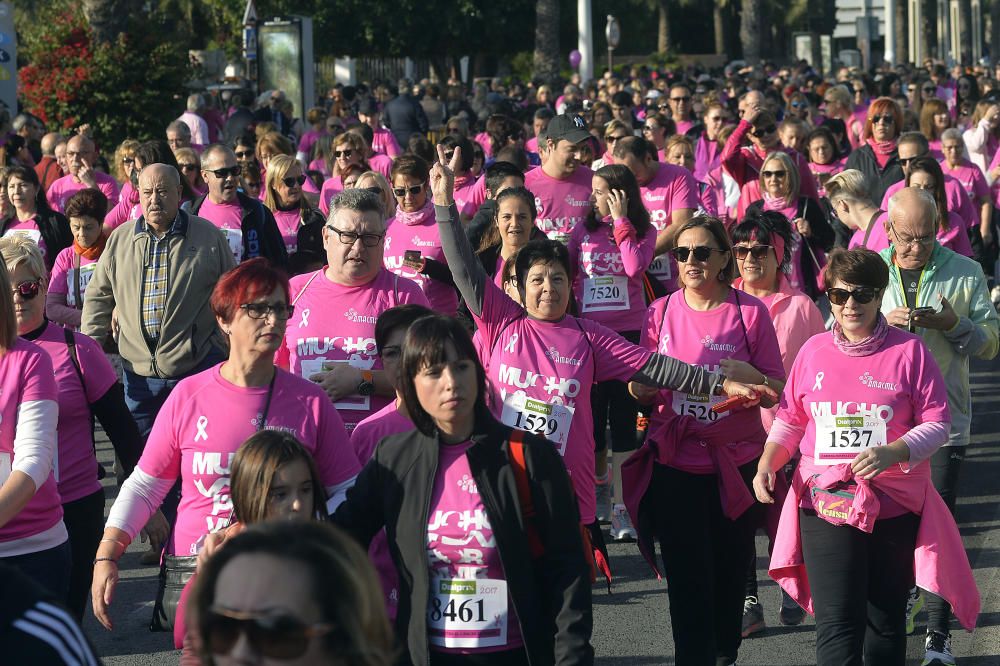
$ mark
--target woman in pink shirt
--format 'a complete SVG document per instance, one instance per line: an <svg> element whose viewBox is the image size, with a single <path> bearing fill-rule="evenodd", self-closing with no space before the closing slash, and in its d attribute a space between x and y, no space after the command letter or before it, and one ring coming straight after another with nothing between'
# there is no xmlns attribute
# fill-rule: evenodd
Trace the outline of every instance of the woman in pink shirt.
<svg viewBox="0 0 1000 666"><path fill-rule="evenodd" d="M816 180L820 197L826 196L825 185L831 177L844 170L846 163L846 157L841 157L833 134L827 127L818 127L811 132L806 139L809 161L809 168Z"/></svg>
<svg viewBox="0 0 1000 666"><path fill-rule="evenodd" d="M323 215L310 204L303 192L303 186L307 179L303 172L300 162L293 157L285 155L279 155L271 158L265 181L263 202L272 212L290 258L290 265L294 267L299 265L296 255L298 248L298 235L300 228L310 223L323 224Z"/></svg>
<svg viewBox="0 0 1000 666"><path fill-rule="evenodd" d="M664 163L683 167L695 175L698 194L699 212L714 217L718 217L727 226L729 222L728 210L725 205L725 189L721 181L722 172L720 167L698 179L695 173L695 145L689 137L679 134L670 137L665 147Z"/></svg>
<svg viewBox="0 0 1000 666"><path fill-rule="evenodd" d="M676 133L676 126L673 121L663 114L658 113L650 115L645 118L642 130L642 134L645 139L653 144L656 148L659 161L664 161L667 139Z"/></svg>
<svg viewBox="0 0 1000 666"><path fill-rule="evenodd" d="M117 561L177 480L181 482L181 495L176 522L167 547L165 564L171 583L164 596L165 628L172 628L176 600L193 570L193 562L207 533L226 525L232 509L229 491L229 473L233 455L247 436L268 428L293 433L313 455L329 498L329 508L337 507L360 468L348 441L343 422L324 390L312 383L275 367L273 360L295 306L289 305L289 280L260 257L243 263L220 278L210 301L219 326L231 345L228 361L179 382L161 409L138 465L123 486L109 516L97 555L92 592L95 614L106 628L113 628L108 610L118 580Z"/></svg>
<svg viewBox="0 0 1000 666"><path fill-rule="evenodd" d="M49 319L69 328L76 329L80 328L84 295L98 260L106 245L107 237L102 228L102 221L107 211L108 200L98 188L87 188L76 193L67 201L66 210L74 240L72 245L59 253L52 268L46 299L45 312Z"/></svg>
<svg viewBox="0 0 1000 666"><path fill-rule="evenodd" d="M342 175L349 165L358 165L362 168L362 172L369 170L369 166L366 161L367 147L361 137L355 133L347 132L337 136L333 139L331 152L328 161L331 176L324 182L319 194L319 208L325 217L329 212L329 202L336 194L344 189Z"/></svg>
<svg viewBox="0 0 1000 666"><path fill-rule="evenodd" d="M567 245L571 266L574 270L573 291L581 317L603 324L633 343L637 343L645 313L644 274L653 257L656 234L642 200L635 176L625 166L612 164L599 168L593 177L591 198L593 209L585 222L574 227ZM612 380L596 383L591 392L591 403L594 416L595 466L599 517L611 521L610 535L614 541L635 539L635 531L622 501L621 466L637 447L636 432L637 402L629 395L624 381ZM615 475L614 483L609 486L607 458L609 443L605 434L610 425L613 468Z"/></svg>
<svg viewBox="0 0 1000 666"><path fill-rule="evenodd" d="M920 131L928 140L930 156L939 161L945 158L941 149L941 141L943 132L953 126L953 119L947 105L943 100L936 98L924 101L920 113Z"/></svg>
<svg viewBox="0 0 1000 666"><path fill-rule="evenodd" d="M855 169L848 169L832 177L827 184L827 194L834 215L853 233L848 244L849 249L864 247L878 252L890 246L885 223L888 217L886 212L880 209L871 199L865 175Z"/></svg>
<svg viewBox="0 0 1000 666"><path fill-rule="evenodd" d="M13 209L10 215L0 219L0 236L10 236L15 234L27 237L37 244L44 254L46 270L51 270L57 254L72 243L72 237L67 220L63 214L53 210L40 187L38 177L33 168L14 166L6 169L5 190Z"/></svg>
<svg viewBox="0 0 1000 666"><path fill-rule="evenodd" d="M70 583L71 555L55 473L57 449L58 390L51 360L45 352L35 344L18 337L15 309L39 295L38 279L12 279L4 262L0 261L0 422L4 423L0 431L0 561L16 568L42 586L58 600L66 601Z"/></svg>
<svg viewBox="0 0 1000 666"><path fill-rule="evenodd" d="M748 488L765 440L758 401L738 405L720 413L711 409L723 400L706 392L689 389L658 391L635 386L631 390L643 402L655 404L645 447L628 462L624 483L630 510L635 511L641 540L659 539L667 581L676 661L680 663L735 663L740 643L747 567L752 555L755 529L761 523ZM726 231L718 219L698 215L679 229L675 251L682 289L654 302L648 310L642 338L644 347L711 371L718 370L767 391L759 403L766 408L775 404L784 378L777 338L767 309L758 299L729 286L736 274L736 262ZM643 475L629 471L644 468ZM705 595L706 584L714 593Z"/></svg>
<svg viewBox="0 0 1000 666"><path fill-rule="evenodd" d="M944 185L944 175L938 162L930 155L915 158L910 162L909 171L906 177L906 186L928 190L934 197L937 204L938 218L938 227L937 238L942 245L969 258L973 255L968 229L958 214L949 210L947 204L947 197Z"/></svg>
<svg viewBox="0 0 1000 666"><path fill-rule="evenodd" d="M179 169L181 174L196 195L200 196L208 193L208 186L202 175L201 168L201 161L197 152L191 148L179 148L175 153Z"/></svg>
<svg viewBox="0 0 1000 666"><path fill-rule="evenodd" d="M944 381L935 360L919 337L888 325L879 308L889 277L887 264L874 252L862 249L833 253L824 276L836 321L832 333L812 337L803 347L793 366L753 484L758 500L772 503L776 472L799 450L802 456L783 507L769 573L803 607L816 615L818 664L904 664L906 660L906 602L914 582L956 603L955 614L971 631L980 601L954 520L931 484L929 464L921 464L948 439L950 418Z"/></svg>
<svg viewBox="0 0 1000 666"><path fill-rule="evenodd" d="M992 244L992 226L993 204L989 186L983 172L972 162L964 157L965 144L960 131L956 128L951 128L942 133L942 151L945 157L939 162L943 172L956 179L967 193L974 207L979 213L978 217L979 221L978 229L984 245L988 247ZM974 238L974 232L970 226L970 238Z"/></svg>

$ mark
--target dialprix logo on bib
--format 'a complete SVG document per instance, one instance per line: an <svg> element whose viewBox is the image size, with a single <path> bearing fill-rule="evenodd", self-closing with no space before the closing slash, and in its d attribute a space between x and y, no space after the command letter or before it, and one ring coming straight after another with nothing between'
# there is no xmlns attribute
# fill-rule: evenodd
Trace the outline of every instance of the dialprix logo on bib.
<svg viewBox="0 0 1000 666"><path fill-rule="evenodd" d="M477 581L474 579L470 580L448 579L439 580L439 593L445 595L475 595L477 592Z"/></svg>

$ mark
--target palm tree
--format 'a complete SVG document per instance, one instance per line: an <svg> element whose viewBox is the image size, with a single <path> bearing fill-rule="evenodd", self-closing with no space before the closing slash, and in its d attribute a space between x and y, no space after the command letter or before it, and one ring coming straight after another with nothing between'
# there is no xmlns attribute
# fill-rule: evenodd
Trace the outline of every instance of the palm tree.
<svg viewBox="0 0 1000 666"><path fill-rule="evenodd" d="M533 57L534 75L547 83L551 83L557 78L559 70L559 0L536 0L535 47Z"/></svg>
<svg viewBox="0 0 1000 666"><path fill-rule="evenodd" d="M672 50L673 44L670 38L669 21L669 10L670 0L656 0L656 4L658 9L658 30L657 51L660 53L666 53Z"/></svg>
<svg viewBox="0 0 1000 666"><path fill-rule="evenodd" d="M743 57L749 65L755 65L760 62L761 46L760 30L761 24L760 18L761 0L741 0L742 10L741 14L740 37L743 48Z"/></svg>

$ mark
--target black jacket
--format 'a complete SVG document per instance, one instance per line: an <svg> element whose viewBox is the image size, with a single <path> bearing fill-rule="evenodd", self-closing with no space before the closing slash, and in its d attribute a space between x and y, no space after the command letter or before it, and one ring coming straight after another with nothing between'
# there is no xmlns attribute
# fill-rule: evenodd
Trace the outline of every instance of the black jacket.
<svg viewBox="0 0 1000 666"><path fill-rule="evenodd" d="M64 249L72 245L73 238L67 218L59 212L53 211L43 212L39 209L35 218L35 222L38 228L45 247L45 261L46 269L51 272L56 256ZM4 235L11 224L16 222L16 213L12 214L0 222L0 236Z"/></svg>
<svg viewBox="0 0 1000 666"><path fill-rule="evenodd" d="M530 555L514 471L510 463L508 439L512 430L486 414L478 419L467 457L489 519L531 666L585 666L593 664L591 584L580 533L577 503L561 457L550 442L526 433L524 450L538 533L544 543L544 554L535 561ZM383 439L332 519L366 547L383 526L387 534L389 549L399 577L400 595L396 624L397 634L406 651L400 663L422 666L429 664L426 612L430 585L426 544L430 503L439 457L439 440L415 430Z"/></svg>
<svg viewBox="0 0 1000 666"><path fill-rule="evenodd" d="M428 129L428 121L425 113L419 102L412 96L408 94L401 94L389 101L385 106L382 117L383 123L393 134L400 146L406 149L410 136L415 133L426 133Z"/></svg>
<svg viewBox="0 0 1000 666"><path fill-rule="evenodd" d="M864 175L869 193L876 206L882 202L885 192L891 185L904 179L904 173L898 158L898 151L894 150L884 169L879 166L873 150L869 145L865 144L851 152L846 163L846 169L857 169Z"/></svg>
<svg viewBox="0 0 1000 666"><path fill-rule="evenodd" d="M258 200L252 198L239 191L237 195L242 210L241 225L244 260L261 256L266 258L277 267L287 270L288 256L284 241L271 211ZM206 194L185 205L185 209L196 216L208 194Z"/></svg>

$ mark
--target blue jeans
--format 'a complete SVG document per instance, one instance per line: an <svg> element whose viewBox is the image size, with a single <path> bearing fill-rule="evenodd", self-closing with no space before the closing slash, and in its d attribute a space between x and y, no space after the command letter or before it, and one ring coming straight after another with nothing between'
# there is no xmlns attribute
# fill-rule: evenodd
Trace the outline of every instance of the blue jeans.
<svg viewBox="0 0 1000 666"><path fill-rule="evenodd" d="M70 588L71 556L70 544L68 540L58 546L42 551L4 558L0 558L4 563L17 569L43 587L61 603L66 604Z"/></svg>

